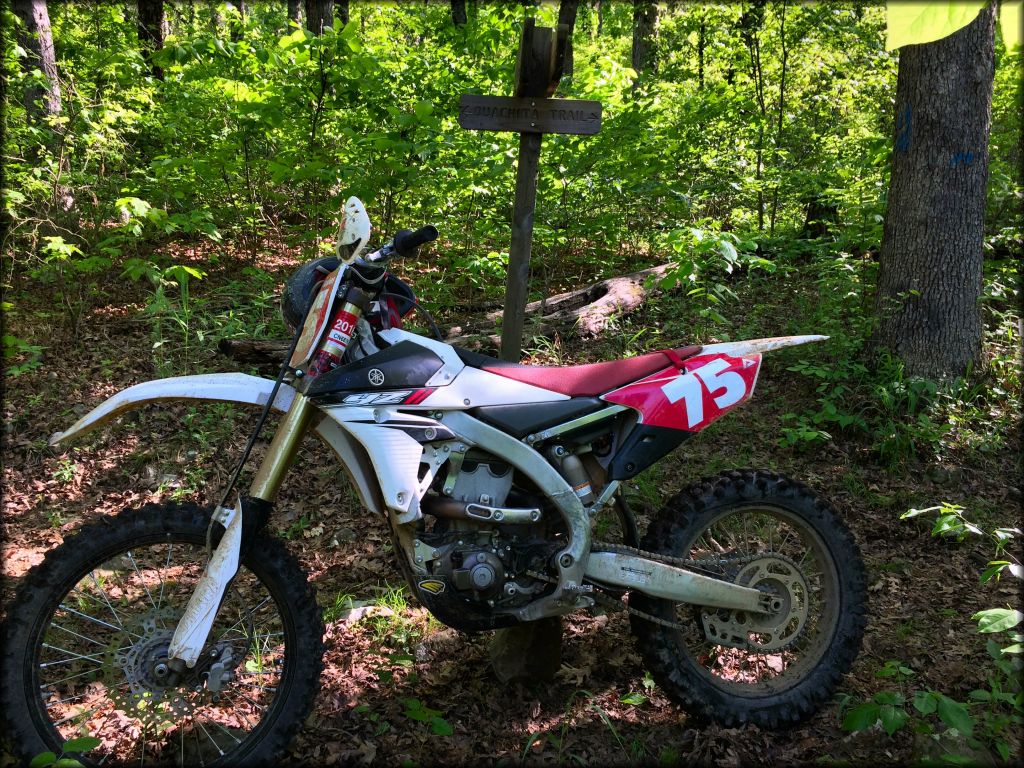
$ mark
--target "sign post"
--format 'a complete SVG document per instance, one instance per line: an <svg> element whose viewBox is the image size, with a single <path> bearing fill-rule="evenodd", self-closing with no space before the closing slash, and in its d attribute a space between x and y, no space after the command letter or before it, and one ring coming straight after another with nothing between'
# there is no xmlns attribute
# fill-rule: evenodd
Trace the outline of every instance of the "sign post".
<svg viewBox="0 0 1024 768"><path fill-rule="evenodd" d="M520 360L528 291L528 281L540 151L543 133L590 135L599 132L601 120L601 103L596 101L552 99L561 77L569 31L568 25L559 25L556 36L550 28L536 27L533 18L526 18L516 65L514 95L510 97L464 94L460 100L459 123L464 129L519 132L520 140L509 261L501 340L501 358L516 362Z"/></svg>

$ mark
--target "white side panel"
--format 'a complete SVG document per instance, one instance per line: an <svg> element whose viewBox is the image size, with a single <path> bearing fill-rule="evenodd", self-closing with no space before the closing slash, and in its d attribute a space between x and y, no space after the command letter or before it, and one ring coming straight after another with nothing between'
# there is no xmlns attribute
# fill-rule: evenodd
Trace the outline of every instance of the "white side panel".
<svg viewBox="0 0 1024 768"><path fill-rule="evenodd" d="M423 452L422 445L401 430L383 427L374 422L344 420L341 425L353 435L365 449L376 471L385 505L398 512L399 521L403 523L413 520L419 514L418 471ZM332 409L330 416L343 415L346 409Z"/></svg>
<svg viewBox="0 0 1024 768"><path fill-rule="evenodd" d="M350 479L358 493L362 504L374 514L383 514L384 508L380 494L380 489L373 467L355 439L345 428L331 418L324 417L316 426L315 431L334 451L347 471Z"/></svg>
<svg viewBox="0 0 1024 768"><path fill-rule="evenodd" d="M494 405L509 405L568 400L569 396L474 368L466 366L449 386L439 387L418 405L427 408L445 408L460 409Z"/></svg>
<svg viewBox="0 0 1024 768"><path fill-rule="evenodd" d="M800 336L773 337L761 339L704 345L698 354L724 354L734 357L740 357L755 353L761 353L785 347L827 340L829 336L819 335L804 335Z"/></svg>
<svg viewBox="0 0 1024 768"><path fill-rule="evenodd" d="M51 446L67 441L78 435L101 426L124 413L150 403L177 400L195 400L236 403L257 406L265 405L274 386L274 381L240 373L212 374L165 378L137 384L113 395L80 419L66 431L53 434L49 441ZM287 411L295 395L295 389L282 383L272 409L282 413Z"/></svg>

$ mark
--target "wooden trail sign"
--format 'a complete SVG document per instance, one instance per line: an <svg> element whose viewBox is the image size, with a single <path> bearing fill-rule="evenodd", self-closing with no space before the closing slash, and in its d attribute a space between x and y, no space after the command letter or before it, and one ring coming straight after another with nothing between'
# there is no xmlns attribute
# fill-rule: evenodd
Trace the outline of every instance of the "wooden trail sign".
<svg viewBox="0 0 1024 768"><path fill-rule="evenodd" d="M493 96L465 94L460 99L459 123L464 129L520 132L520 142L504 313L502 323L501 356L507 360L518 362L520 358L528 292L528 280L541 141L544 133L592 135L600 131L601 105L599 101L551 99L560 81L569 34L568 25L559 25L555 36L552 29L535 26L533 18L526 18L515 69L515 92L513 96Z"/></svg>

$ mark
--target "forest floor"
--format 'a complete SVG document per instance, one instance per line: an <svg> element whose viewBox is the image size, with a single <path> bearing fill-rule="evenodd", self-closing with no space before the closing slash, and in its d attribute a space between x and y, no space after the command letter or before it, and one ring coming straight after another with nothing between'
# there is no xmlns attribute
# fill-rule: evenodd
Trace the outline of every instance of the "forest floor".
<svg viewBox="0 0 1024 768"><path fill-rule="evenodd" d="M895 471L881 466L864 446L839 439L807 452L779 446L780 414L813 406L808 381L787 369L793 358L767 356L754 399L630 484L629 496L643 530L658 501L702 476L738 467L768 468L796 477L829 499L855 534L869 572L869 614L863 649L835 700L801 726L776 734L753 727L731 729L697 723L648 681L631 641L626 615L573 615L565 620L563 665L554 684L499 685L489 665L487 635L468 636L446 629L403 598L385 523L360 510L331 458L307 440L271 524L307 568L327 617L326 666L316 708L292 748L293 759L310 764L422 765L484 763L722 765L853 762L866 765L900 763L934 753L930 739L904 729L891 738L878 728L850 734L841 729L841 697L860 703L898 683L876 675L889 660L898 660L915 672L904 691L934 689L963 702L984 680L991 665L971 614L985 608L1020 602L1009 581L979 585L978 575L993 554L985 541L947 542L930 536L930 520L900 521L901 512L948 501L1015 520L1021 500L1013 439L992 453L948 454L941 464L908 464ZM154 364L153 319L142 314L149 288L111 272L74 325L59 307L52 284L22 290L6 330L44 348L40 367L3 381L3 596L6 603L24 574L79 524L151 501L176 497L210 502L224 484L256 415L224 406L159 405L130 416L62 451L47 448L46 439L115 391L166 372ZM204 309L231 313L231 293L216 294L221 285L244 291L243 261L226 256L192 292L222 296ZM188 370L239 370L238 365L193 338ZM567 363L614 357L607 345L565 340L560 353ZM384 597L394 614L347 622L346 607ZM454 732L441 736L411 715L410 698L438 712ZM260 264L282 281L298 258L261 258ZM660 322L657 307L643 310L630 321L633 328Z"/></svg>

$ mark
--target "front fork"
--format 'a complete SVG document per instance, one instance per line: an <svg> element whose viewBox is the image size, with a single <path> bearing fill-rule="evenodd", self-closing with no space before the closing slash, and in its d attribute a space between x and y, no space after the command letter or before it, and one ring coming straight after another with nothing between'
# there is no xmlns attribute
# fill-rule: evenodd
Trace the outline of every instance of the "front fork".
<svg viewBox="0 0 1024 768"><path fill-rule="evenodd" d="M284 478L312 421L316 408L306 396L297 393L283 419L251 484L245 504L240 496L236 508L217 507L213 519L225 527L225 532L214 551L175 631L168 650L169 665L177 674L195 666L208 637L226 589L238 570L244 538L254 535L275 500Z"/></svg>

